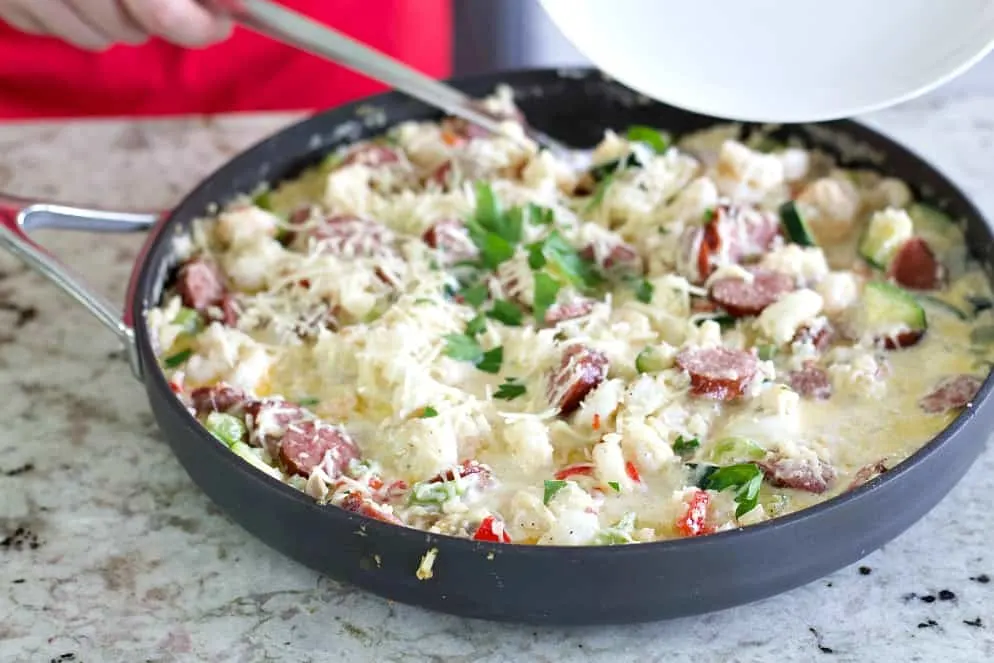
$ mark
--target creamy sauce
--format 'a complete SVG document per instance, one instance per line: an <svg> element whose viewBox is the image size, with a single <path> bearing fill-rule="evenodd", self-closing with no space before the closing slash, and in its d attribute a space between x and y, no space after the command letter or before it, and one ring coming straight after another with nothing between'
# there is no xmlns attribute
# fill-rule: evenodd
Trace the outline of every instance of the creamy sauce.
<svg viewBox="0 0 994 663"><path fill-rule="evenodd" d="M941 411L927 412L920 402L949 376L986 376L991 347L970 335L993 324L988 284L978 266L963 261L963 236L953 223L921 218L906 184L871 173L841 171L823 155L793 148L763 154L721 128L686 138L678 148L654 133L606 134L585 174L503 136L472 137L456 124L407 123L390 131L388 143L358 146L255 200L244 199L199 224L179 245L189 259L215 265L216 291L181 271L178 289L148 314L163 364L180 398L246 461L327 503L408 526L461 536L518 543L597 545L693 536L759 522L827 499L908 457L953 420L971 396L940 398ZM244 403L268 397L298 404L336 431L302 437L300 424L256 412ZM898 267L927 268L933 255L944 274L927 293L873 285L912 279ZM228 384L244 394L238 405L199 407L196 389ZM755 295L761 273L785 285L754 311L726 316ZM814 246L806 247L777 212L792 199ZM486 100L491 112L511 117L515 108L505 93ZM924 237L927 257L904 248ZM465 232L468 219L484 220L475 237ZM481 473L458 468L471 459L487 466ZM492 194L500 208L495 228L487 199ZM868 305L874 287L886 305ZM923 306L928 329L920 333L919 305ZM718 296L722 282L735 296Z"/></svg>

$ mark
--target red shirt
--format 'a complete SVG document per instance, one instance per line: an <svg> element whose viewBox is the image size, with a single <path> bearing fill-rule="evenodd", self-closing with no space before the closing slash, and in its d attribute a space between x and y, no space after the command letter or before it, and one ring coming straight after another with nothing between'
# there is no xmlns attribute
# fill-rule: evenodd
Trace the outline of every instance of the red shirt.
<svg viewBox="0 0 994 663"><path fill-rule="evenodd" d="M241 28L225 42L200 50L183 49L156 39L140 47L118 46L101 53L85 52L55 39L23 34L0 21L0 118L160 115L234 111L315 109L329 107L384 90L384 86L360 75ZM434 77L448 77L451 67L451 0L282 0L283 4L305 13Z"/></svg>

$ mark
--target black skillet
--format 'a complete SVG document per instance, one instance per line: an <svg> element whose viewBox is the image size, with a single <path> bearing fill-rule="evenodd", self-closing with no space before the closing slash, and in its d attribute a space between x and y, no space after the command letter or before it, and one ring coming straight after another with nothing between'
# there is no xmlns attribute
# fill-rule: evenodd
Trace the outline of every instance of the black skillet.
<svg viewBox="0 0 994 663"><path fill-rule="evenodd" d="M468 617L546 624L603 624L657 620L712 611L760 599L801 585L857 560L892 539L929 511L959 480L983 448L994 418L994 409L987 402L992 386L988 378L973 404L945 430L905 463L851 492L804 511L744 529L691 539L613 547L549 547L504 545L463 540L390 525L327 506L259 472L215 442L175 398L157 366L142 313L156 305L176 263L170 239L210 208L260 184L293 176L340 144L379 133L402 120L434 120L437 112L399 93L390 93L316 115L282 131L242 153L205 180L166 217L96 212L6 199L6 213L0 212L0 242L89 308L122 339L165 438L194 482L235 521L269 545L311 568L393 600ZM587 147L598 142L604 128L646 123L680 133L714 125L715 120L651 102L590 70L529 70L463 79L454 86L478 98L491 92L498 83L510 84L529 122L570 144ZM965 223L969 244L987 265L993 236L979 212L945 176L897 143L855 122L844 121L787 129L783 132L848 158L849 165L871 165L911 183L919 193ZM148 240L135 267L124 316L87 289L27 238L25 231L43 226L109 232L150 228ZM428 551L435 555L431 578L415 574Z"/></svg>

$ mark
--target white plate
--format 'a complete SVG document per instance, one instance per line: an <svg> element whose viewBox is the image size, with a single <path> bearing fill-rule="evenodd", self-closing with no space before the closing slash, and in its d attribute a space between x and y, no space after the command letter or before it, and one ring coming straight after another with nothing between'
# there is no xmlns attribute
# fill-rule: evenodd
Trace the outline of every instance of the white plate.
<svg viewBox="0 0 994 663"><path fill-rule="evenodd" d="M665 103L717 117L766 122L809 122L852 116L904 101L932 89L965 71L994 47L994 0L539 0L568 39L597 66L627 86Z"/></svg>

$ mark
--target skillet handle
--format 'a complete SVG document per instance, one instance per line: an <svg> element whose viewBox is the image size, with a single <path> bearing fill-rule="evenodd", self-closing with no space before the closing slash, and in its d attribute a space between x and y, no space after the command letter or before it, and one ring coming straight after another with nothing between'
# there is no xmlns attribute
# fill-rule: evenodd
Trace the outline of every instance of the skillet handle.
<svg viewBox="0 0 994 663"><path fill-rule="evenodd" d="M76 231L117 233L147 231L160 219L157 214L110 212L45 203L0 194L0 247L5 248L82 305L117 336L125 349L132 372L140 380L142 373L136 346L133 329L126 319L123 311L86 286L79 277L29 237L31 231L44 228Z"/></svg>

